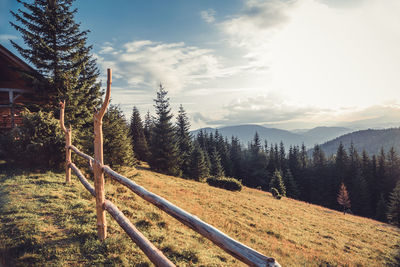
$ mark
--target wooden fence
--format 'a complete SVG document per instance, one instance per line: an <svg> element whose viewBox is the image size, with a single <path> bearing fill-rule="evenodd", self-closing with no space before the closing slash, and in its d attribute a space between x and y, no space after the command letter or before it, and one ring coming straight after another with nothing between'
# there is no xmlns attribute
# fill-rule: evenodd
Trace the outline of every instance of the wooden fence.
<svg viewBox="0 0 400 267"><path fill-rule="evenodd" d="M71 170L74 172L83 185L96 199L97 225L98 238L102 241L107 237L107 226L105 212L106 210L110 214L153 263L157 266L175 266L171 261L146 238L112 202L105 199L104 182L104 173L128 188L140 197L156 206L182 223L208 239L234 257L250 266L258 266L279 267L280 265L274 258L268 257L249 247L233 239L222 232L193 215L174 205L165 199L153 193L148 191L131 180L121 175L114 171L108 166L104 165L103 158L103 143L102 120L110 101L111 85L112 81L111 69L107 70L108 79L105 100L99 111L96 111L94 115L94 158L82 152L71 143L72 137L72 131L71 126L67 129L64 124L64 120L65 102L60 104L61 109L60 114L60 125L65 134L66 144L66 163L65 167L66 177L66 183L71 183ZM94 187L90 184L78 168L71 160L71 151L88 161L89 167L93 170L94 176Z"/></svg>

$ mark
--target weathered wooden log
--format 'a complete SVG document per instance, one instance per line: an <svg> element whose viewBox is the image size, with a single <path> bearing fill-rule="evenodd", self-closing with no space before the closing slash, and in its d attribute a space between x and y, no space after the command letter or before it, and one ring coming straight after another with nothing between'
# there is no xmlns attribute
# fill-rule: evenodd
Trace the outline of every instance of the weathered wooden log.
<svg viewBox="0 0 400 267"><path fill-rule="evenodd" d="M127 187L142 198L156 206L178 220L182 223L204 236L221 248L234 257L250 266L279 267L279 263L273 258L268 257L249 247L233 239L219 230L187 212L171 203L165 199L155 194L148 191L131 180L115 172L108 166L104 166L103 169L106 174Z"/></svg>
<svg viewBox="0 0 400 267"><path fill-rule="evenodd" d="M66 101L58 103L60 104L60 125L62 129L65 134L65 138L66 142L65 146L66 152L65 168L66 176L66 183L71 183L71 168L70 170L69 165L71 162L71 152L69 148L71 146L72 138L72 134L71 125L69 129L65 128L64 120L65 102Z"/></svg>
<svg viewBox="0 0 400 267"><path fill-rule="evenodd" d="M175 266L170 260L163 255L163 253L154 246L129 220L113 203L106 199L104 206L105 208L124 230L129 236L139 247L145 254L150 260L153 263L157 266L168 267Z"/></svg>
<svg viewBox="0 0 400 267"><path fill-rule="evenodd" d="M176 266L171 262L139 231L136 228L129 220L113 203L108 200L105 200L104 207L110 214L118 223L130 237L156 266ZM94 197L96 196L94 187L90 184L84 176L76 166L75 164L71 163L69 166L74 172L77 176L83 185Z"/></svg>
<svg viewBox="0 0 400 267"><path fill-rule="evenodd" d="M74 163L70 163L69 166L74 172L77 176L85 188L95 197L96 195L94 187L90 184L84 176L76 166Z"/></svg>
<svg viewBox="0 0 400 267"><path fill-rule="evenodd" d="M93 170L93 165L94 159L90 156L80 151L79 149L72 145L71 144L69 148L73 151L79 156L83 158L88 160L88 164L91 169Z"/></svg>
<svg viewBox="0 0 400 267"><path fill-rule="evenodd" d="M102 241L106 238L107 234L107 229L106 218L104 208L105 195L104 188L104 175L102 167L104 162L103 159L103 141L102 120L110 101L110 95L112 79L112 73L111 69L107 69L107 73L108 77L107 82L107 89L105 99L99 111L94 113L94 161L93 168L95 184L96 198L97 223L98 235L99 239Z"/></svg>

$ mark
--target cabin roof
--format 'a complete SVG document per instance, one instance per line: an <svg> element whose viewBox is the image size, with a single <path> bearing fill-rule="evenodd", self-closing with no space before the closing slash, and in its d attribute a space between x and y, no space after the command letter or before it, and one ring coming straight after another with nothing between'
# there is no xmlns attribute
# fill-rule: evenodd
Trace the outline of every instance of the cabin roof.
<svg viewBox="0 0 400 267"><path fill-rule="evenodd" d="M14 54L9 50L2 45L0 43L0 54L4 56L17 66L25 70L30 71L34 71L34 69L29 65Z"/></svg>

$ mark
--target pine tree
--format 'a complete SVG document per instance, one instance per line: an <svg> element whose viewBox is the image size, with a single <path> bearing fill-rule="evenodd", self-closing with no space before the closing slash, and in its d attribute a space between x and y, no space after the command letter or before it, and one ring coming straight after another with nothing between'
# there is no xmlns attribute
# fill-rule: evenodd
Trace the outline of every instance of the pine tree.
<svg viewBox="0 0 400 267"><path fill-rule="evenodd" d="M224 175L224 171L221 163L221 159L219 154L215 147L214 148L210 156L211 165L210 174L216 177L223 177Z"/></svg>
<svg viewBox="0 0 400 267"><path fill-rule="evenodd" d="M348 157L345 149L344 148L343 144L340 141L340 143L337 150L335 160L335 175L337 178L338 182L337 186L339 186L340 182L345 180L345 177L348 166Z"/></svg>
<svg viewBox="0 0 400 267"><path fill-rule="evenodd" d="M203 151L197 142L196 142L190 156L191 159L188 171L189 171L188 176L192 179L199 181L203 178L207 177L209 175L209 171Z"/></svg>
<svg viewBox="0 0 400 267"><path fill-rule="evenodd" d="M252 187L260 187L266 190L268 189L268 180L267 163L267 159L265 154L262 148L259 136L257 131L254 136L253 140L250 144L249 149L249 155L246 162L246 173L245 178L243 181L245 185Z"/></svg>
<svg viewBox="0 0 400 267"><path fill-rule="evenodd" d="M291 146L289 150L288 161L287 160L288 167L294 176L298 176L301 168L301 165L299 153L299 147L297 146Z"/></svg>
<svg viewBox="0 0 400 267"><path fill-rule="evenodd" d="M372 165L373 165L366 151L364 149L362 153L361 172L361 176L364 177L366 183L368 199L369 202L365 204L366 212L367 212L366 216L369 217L373 217L374 215L373 210L374 212L373 197L374 199L373 192L374 189L373 184L373 178Z"/></svg>
<svg viewBox="0 0 400 267"><path fill-rule="evenodd" d="M304 142L301 147L300 160L301 164L301 168L304 169L308 166L308 159L306 145L305 147Z"/></svg>
<svg viewBox="0 0 400 267"><path fill-rule="evenodd" d="M226 137L224 140L224 137L222 135L218 135L218 138L216 138L216 148L221 158L221 164L223 168L225 175L229 177L232 177L232 163L230 158L230 154L229 144Z"/></svg>
<svg viewBox="0 0 400 267"><path fill-rule="evenodd" d="M131 117L130 126L130 133L132 141L133 147L134 152L137 158L142 161L147 161L149 156L149 150L147 142L144 133L144 131L142 122L139 111L134 105Z"/></svg>
<svg viewBox="0 0 400 267"><path fill-rule="evenodd" d="M380 194L379 185L378 168L377 157L373 154L371 161L371 180L370 184L371 200L371 208L373 212L373 217L375 217L376 213L376 209Z"/></svg>
<svg viewBox="0 0 400 267"><path fill-rule="evenodd" d="M38 98L44 99L40 109L44 111L51 111L58 110L58 101L66 100L65 125L73 125L78 138L84 135L91 126L93 117L93 110L99 105L101 98L100 85L98 81L99 72L96 66L96 62L90 54L92 46L87 46L87 35L90 31L80 31L79 24L73 20L77 10L72 8L73 0L36 0L32 3L28 3L18 0L26 10L21 10L17 13L10 11L17 22L11 22L12 26L21 33L25 48L12 41L12 44L22 56L36 68L35 72L24 72L24 75L36 90Z"/></svg>
<svg viewBox="0 0 400 267"><path fill-rule="evenodd" d="M181 173L179 163L179 152L176 137L176 131L171 121L173 116L170 109L169 100L167 96L167 92L161 84L160 84L156 99L155 100L156 116L152 132L150 146L150 150L151 154L149 162L151 168L157 171L170 175L179 176Z"/></svg>
<svg viewBox="0 0 400 267"><path fill-rule="evenodd" d="M379 155L378 156L378 157L377 178L377 186L376 190L378 191L378 194L383 194L384 200L387 197L385 193L384 186L386 179L387 175L387 171L386 156L383 147L382 147Z"/></svg>
<svg viewBox="0 0 400 267"><path fill-rule="evenodd" d="M342 206L343 206L343 210L344 214L346 213L346 209L349 209L351 206L351 204L348 192L347 191L346 186L342 183L340 187L340 188L337 199L338 203Z"/></svg>
<svg viewBox="0 0 400 267"><path fill-rule="evenodd" d="M180 167L184 176L187 176L189 172L190 156L192 152L193 147L192 146L192 138L190 132L190 123L186 113L182 105L181 104L178 113L176 129L177 133L176 133L178 141L178 145L181 162L180 163Z"/></svg>
<svg viewBox="0 0 400 267"><path fill-rule="evenodd" d="M282 177L281 172L277 170L276 169L270 181L270 182L269 186L271 191L273 187L274 188L277 189L281 196L286 196L286 190Z"/></svg>
<svg viewBox="0 0 400 267"><path fill-rule="evenodd" d="M389 199L389 196L392 191L395 187L398 180L400 176L400 170L399 168L400 164L400 160L398 155L394 148L395 147L391 147L388 153L387 152L386 175L385 179L383 182L383 192L386 198Z"/></svg>
<svg viewBox="0 0 400 267"><path fill-rule="evenodd" d="M110 165L110 167L118 169L123 166L133 166L136 162L133 152L132 144L129 132L129 127L124 115L122 111L118 106L111 104L103 119L104 160L106 164Z"/></svg>
<svg viewBox="0 0 400 267"><path fill-rule="evenodd" d="M144 121L144 134L148 145L150 144L151 140L151 133L154 127L154 122L151 116L149 111L148 111L145 116Z"/></svg>
<svg viewBox="0 0 400 267"><path fill-rule="evenodd" d="M386 213L387 205L384 197L382 193L381 193L378 201L376 205L376 208L375 219L381 221L386 221Z"/></svg>
<svg viewBox="0 0 400 267"><path fill-rule="evenodd" d="M242 179L243 177L242 162L243 164L242 154L242 150L239 139L236 137L232 137L231 141L230 154L230 159L232 163L232 176L238 179Z"/></svg>
<svg viewBox="0 0 400 267"><path fill-rule="evenodd" d="M287 197L293 198L297 199L299 196L300 195L298 186L290 170L288 169L287 169L283 178L284 178L284 182L286 190L286 193Z"/></svg>
<svg viewBox="0 0 400 267"><path fill-rule="evenodd" d="M315 145L313 151L313 163L314 167L318 168L322 168L325 166L326 162L326 158L325 154L319 145Z"/></svg>
<svg viewBox="0 0 400 267"><path fill-rule="evenodd" d="M309 178L308 184L309 196L311 201L320 205L327 205L331 202L328 197L331 193L328 188L329 183L325 183L325 180L321 178L330 179L329 174L327 167L327 161L325 155L323 151L319 145L315 145L314 148L312 158L312 163L311 174Z"/></svg>
<svg viewBox="0 0 400 267"><path fill-rule="evenodd" d="M281 171L282 169L282 171L286 169L287 168L286 163L286 154L284 145L282 141L281 140L279 147L279 167Z"/></svg>
<svg viewBox="0 0 400 267"><path fill-rule="evenodd" d="M352 185L352 189L351 193L352 197L353 212L362 216L367 216L371 213L370 206L370 196L366 180L364 178L361 173L361 169L356 169L354 176L353 176L351 181Z"/></svg>
<svg viewBox="0 0 400 267"><path fill-rule="evenodd" d="M399 180L396 185L396 186L390 195L387 210L387 218L390 223L400 227L400 180Z"/></svg>

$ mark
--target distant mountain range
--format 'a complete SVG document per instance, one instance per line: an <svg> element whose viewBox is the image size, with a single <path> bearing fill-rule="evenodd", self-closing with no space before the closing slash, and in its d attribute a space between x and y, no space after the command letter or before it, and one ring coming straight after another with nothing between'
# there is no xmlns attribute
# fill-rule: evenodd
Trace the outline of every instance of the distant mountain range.
<svg viewBox="0 0 400 267"><path fill-rule="evenodd" d="M358 131L347 134L344 135L327 142L321 145L322 150L324 151L326 155L330 155L335 154L340 143L341 142L346 149L349 148L352 142L357 150L361 153L362 150L366 150L367 153L371 155L377 155L383 146L385 153L389 151L391 147L394 147L397 152L400 153L400 128L392 128L390 129L375 130L371 129Z"/></svg>
<svg viewBox="0 0 400 267"><path fill-rule="evenodd" d="M302 130L290 131L274 128L269 128L258 125L241 125L237 126L231 126L218 128L218 132L222 135L228 137L229 139L233 136L238 137L242 143L246 145L253 140L255 133L257 132L262 140L266 140L270 143L279 143L282 141L287 148L291 145L300 145L303 143L310 148L316 144L320 144L352 131L351 129L342 127L318 127L307 130ZM210 127L191 131L195 137L200 130L208 133L215 132L216 128L208 128Z"/></svg>

